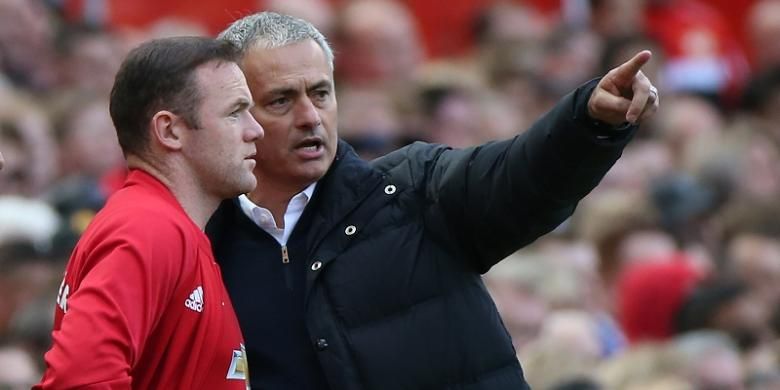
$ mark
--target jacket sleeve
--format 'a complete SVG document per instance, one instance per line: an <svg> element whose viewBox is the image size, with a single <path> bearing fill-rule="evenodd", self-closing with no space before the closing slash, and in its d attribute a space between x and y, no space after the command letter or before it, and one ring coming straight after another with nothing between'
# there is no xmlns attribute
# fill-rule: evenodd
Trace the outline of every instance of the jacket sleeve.
<svg viewBox="0 0 780 390"><path fill-rule="evenodd" d="M131 389L133 369L144 352L145 342L156 325L173 293L177 278L182 273L183 235L171 222L157 220L150 224L136 221L129 226L125 224L104 229L105 234L92 237L96 244L86 246L83 265L76 269L68 268L63 285L69 284L72 292L63 305L57 308L55 329L52 333L52 346L45 356L46 369L42 381L33 389L60 389L73 388L96 389ZM69 273L77 273L74 279Z"/></svg>
<svg viewBox="0 0 780 390"><path fill-rule="evenodd" d="M587 116L587 102L598 80L593 80L566 96L527 131L509 140L493 142L476 147L460 150L444 149L426 169L425 194L438 212L452 235L475 262L474 266L480 272L485 272L498 261L556 227L572 214L578 201L593 189L620 156L623 148L636 130L636 126L625 126L619 130L594 121Z"/></svg>

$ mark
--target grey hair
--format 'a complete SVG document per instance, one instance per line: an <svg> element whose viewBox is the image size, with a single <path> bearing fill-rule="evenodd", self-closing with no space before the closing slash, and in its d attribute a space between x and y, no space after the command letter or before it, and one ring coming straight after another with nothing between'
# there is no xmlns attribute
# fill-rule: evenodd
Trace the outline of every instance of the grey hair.
<svg viewBox="0 0 780 390"><path fill-rule="evenodd" d="M310 23L297 17L270 12L260 12L242 18L234 22L218 35L218 39L229 41L238 47L243 56L249 48L259 45L265 48L277 48L311 39L321 47L332 72L334 68L334 54L324 35Z"/></svg>

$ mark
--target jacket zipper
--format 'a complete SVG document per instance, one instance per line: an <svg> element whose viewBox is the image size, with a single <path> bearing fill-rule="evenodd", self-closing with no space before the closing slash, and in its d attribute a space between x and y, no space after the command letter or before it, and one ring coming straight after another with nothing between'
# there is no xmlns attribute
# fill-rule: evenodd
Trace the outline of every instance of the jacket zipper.
<svg viewBox="0 0 780 390"><path fill-rule="evenodd" d="M288 266L283 266L283 272L286 286L289 290L293 290L293 284L292 273L291 275L292 269ZM290 263L289 253L286 245L281 245L282 259L282 264L286 264Z"/></svg>

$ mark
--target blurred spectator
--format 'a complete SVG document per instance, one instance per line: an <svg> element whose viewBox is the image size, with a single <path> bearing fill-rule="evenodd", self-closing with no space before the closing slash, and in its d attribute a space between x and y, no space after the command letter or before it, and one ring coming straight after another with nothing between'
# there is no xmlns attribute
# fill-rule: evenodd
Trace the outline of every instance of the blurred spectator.
<svg viewBox="0 0 780 390"><path fill-rule="evenodd" d="M0 389L7 390L28 390L37 382L41 374L30 354L23 349L12 344L0 344Z"/></svg>
<svg viewBox="0 0 780 390"><path fill-rule="evenodd" d="M476 51L480 65L484 70L489 86L499 93L516 114L520 128L526 128L530 125L529 118L536 118L549 108L558 97L542 76L543 68L546 61L545 43L548 41L554 25L533 8L524 3L508 2L495 2L480 13L475 23L475 38L478 46Z"/></svg>
<svg viewBox="0 0 780 390"><path fill-rule="evenodd" d="M758 0L751 3L745 23L749 45L748 49L752 56L752 62L755 70L759 72L780 66L780 1L774 0Z"/></svg>
<svg viewBox="0 0 780 390"><path fill-rule="evenodd" d="M45 92L50 90L58 84L59 79L54 40L57 22L44 4L44 0L0 0L0 73L9 79L14 85L36 92Z"/></svg>
<svg viewBox="0 0 780 390"><path fill-rule="evenodd" d="M170 17L161 18L149 26L146 30L149 34L150 38L155 38L153 39L181 36L203 36L208 35L208 31L201 25L188 19L175 16L168 16Z"/></svg>
<svg viewBox="0 0 780 390"><path fill-rule="evenodd" d="M743 98L743 104L742 108L746 111L747 116L740 117L743 123L749 130L764 134L772 140L777 147L780 148L780 114L780 62L777 65L769 67L753 76L747 86Z"/></svg>
<svg viewBox="0 0 780 390"><path fill-rule="evenodd" d="M648 0L589 0L591 11L591 29L605 38L612 39L630 36L634 36L645 31L645 11Z"/></svg>
<svg viewBox="0 0 780 390"><path fill-rule="evenodd" d="M587 313L593 325L593 335L598 357L608 357L620 353L625 344L624 337L609 313L609 309L605 304L603 286L598 274L595 253L592 247L583 242L572 241L547 237L530 248L517 252L495 266L485 276L485 280L518 352L522 354L528 343L538 337L541 331L542 321L550 313L557 310L580 310Z"/></svg>
<svg viewBox="0 0 780 390"><path fill-rule="evenodd" d="M0 177L0 194L16 194L28 196L37 196L43 193L56 174L55 169L57 154L48 119L43 110L30 101L13 94L14 92L0 90L0 127L0 143L5 154L6 166L3 173Z"/></svg>
<svg viewBox="0 0 780 390"><path fill-rule="evenodd" d="M108 95L83 94L72 101L69 107L64 107L61 117L57 120L58 124L56 133L60 151L59 170L60 177L86 176L97 180L116 168L125 166L123 154L119 146L114 126L108 111Z"/></svg>
<svg viewBox="0 0 780 390"><path fill-rule="evenodd" d="M60 157L59 166L60 170L58 179L51 185L45 197L57 210L65 222L57 238L56 246L73 246L92 218L102 207L109 196L120 187L127 172L124 158L118 143L116 133L108 111L108 96L84 92L74 96L78 98L60 109L56 137L59 144Z"/></svg>
<svg viewBox="0 0 780 390"><path fill-rule="evenodd" d="M660 178L672 173L674 168L674 160L670 149L662 142L655 138L643 139L641 136L626 149L622 157L606 175L598 190L602 191L613 190L620 190L632 192L645 193L649 190L654 182Z"/></svg>
<svg viewBox="0 0 780 390"><path fill-rule="evenodd" d="M334 38L339 84L340 133L367 160L419 138L458 147L509 136L527 127L571 85L612 68L640 49L651 49L655 56L642 70L659 83L663 106L575 214L551 235L493 268L484 278L519 354L525 355L527 376L546 389L627 389L700 390L710 385L761 390L780 388L780 243L780 69L780 0L460 0L446 3L405 0L231 0L197 3L181 0L0 0L0 153L0 262L0 377L0 386L29 385L24 367L48 345L52 301L58 284L61 252L67 252L126 172L104 104L119 61L129 48L149 38L179 35L213 35L238 17L264 8L306 18ZM733 348L706 334L694 336L681 349L665 327L691 280L697 283L681 307L674 332L717 329L732 340L744 369L735 370ZM629 332L633 340L637 329L659 335L652 344L628 344L616 318L627 303L642 324Z"/></svg>
<svg viewBox="0 0 780 390"><path fill-rule="evenodd" d="M691 92L705 96L723 106L732 107L736 104L740 91L747 79L749 68L745 54L724 16L715 8L706 2L697 0L652 0L647 2L645 32L661 44L666 55L662 90Z"/></svg>
<svg viewBox="0 0 780 390"><path fill-rule="evenodd" d="M609 358L622 353L627 344L623 333L613 315L612 301L608 295L609 291L600 273L598 255L593 243L577 238L561 236L549 236L534 244L534 248L554 266L541 278L543 295L553 309L581 309L587 312L595 323L599 342L600 357Z"/></svg>
<svg viewBox="0 0 780 390"><path fill-rule="evenodd" d="M715 190L706 186L691 175L681 174L671 174L656 180L649 189L652 202L658 213L661 226L673 237L680 248L689 249L701 248L701 267L710 268L714 266L714 251L718 249L712 241L720 238L711 236L710 231L711 217L722 203Z"/></svg>
<svg viewBox="0 0 780 390"><path fill-rule="evenodd" d="M0 295L4 297L0 302L0 341L6 335L15 316L24 305L33 301L44 288L55 278L59 277L60 266L52 267L49 255L52 250L53 238L60 225L59 219L52 207L41 201L9 196L0 196L0 271ZM53 313L50 305L49 312Z"/></svg>
<svg viewBox="0 0 780 390"><path fill-rule="evenodd" d="M399 116L397 106L392 96L384 91L370 88L352 88L346 87L338 90L339 106L339 131L340 137L347 141L363 159L369 160L381 156L402 146L403 139L407 136L404 124Z"/></svg>
<svg viewBox="0 0 780 390"><path fill-rule="evenodd" d="M719 137L702 137L701 141L692 144L685 163L686 170L694 175L703 183L715 190L719 199L723 201L743 197L767 200L776 199L780 192L780 175L775 174L780 170L780 150L768 136L751 128L741 127L734 127Z"/></svg>
<svg viewBox="0 0 780 390"><path fill-rule="evenodd" d="M684 335L674 341L672 348L681 358L682 367L685 377L689 379L696 389L717 389L740 390L745 389L744 382L744 375L737 349L725 335L715 332L696 332Z"/></svg>
<svg viewBox="0 0 780 390"><path fill-rule="evenodd" d="M113 34L94 29L73 27L63 33L59 49L62 53L62 81L63 87L68 88L63 93L73 91L108 94L114 81L114 76L119 68L120 62L126 53L120 41ZM76 100L76 97L68 96L67 98Z"/></svg>
<svg viewBox="0 0 780 390"><path fill-rule="evenodd" d="M504 43L515 42L527 44L543 41L549 36L553 25L549 20L534 8L525 3L499 1L491 3L477 15L474 25L474 35L478 46L487 47Z"/></svg>
<svg viewBox="0 0 780 390"><path fill-rule="evenodd" d="M0 245L5 243L19 240L30 243L41 251L50 250L52 238L59 226L59 217L51 206L43 201L16 196L4 195L0 197Z"/></svg>
<svg viewBox="0 0 780 390"><path fill-rule="evenodd" d="M673 336L675 329L675 320L683 304L694 289L696 282L703 276L682 255L669 258L650 259L630 265L622 273L617 282L617 313L620 324L632 344L647 342L668 340Z"/></svg>
<svg viewBox="0 0 780 390"><path fill-rule="evenodd" d="M478 144L480 127L479 118L480 114L476 96L470 91L451 85L444 85L440 86L432 86L421 91L421 127L429 133L420 134L420 138L429 142L445 144L460 148Z"/></svg>
<svg viewBox="0 0 780 390"><path fill-rule="evenodd" d="M528 382L531 388L546 389L552 389L577 380L593 380L593 373L600 357L600 348L596 324L587 313L579 311L555 311L546 317L539 336L521 355L520 359L524 364Z"/></svg>
<svg viewBox="0 0 780 390"><path fill-rule="evenodd" d="M59 258L49 251L42 250L23 240L16 240L0 244L0 269L4 270L0 276L0 292L4 298L0 305L0 341L7 339L16 340L38 359L50 346L50 335L54 317L52 306L56 296L64 258Z"/></svg>
<svg viewBox="0 0 780 390"><path fill-rule="evenodd" d="M483 47L482 63L488 84L506 103L515 112L520 128L527 128L531 119L537 117L546 110L550 108L555 100L557 91L553 91L541 76L543 64L545 60L543 47L542 43L502 42Z"/></svg>
<svg viewBox="0 0 780 390"><path fill-rule="evenodd" d="M724 133L726 126L726 119L716 106L709 101L698 96L681 94L675 95L664 95L664 110L655 119L654 123L657 137L667 146L671 154L673 167L677 169L684 169L685 160L695 145L703 140L716 139Z"/></svg>
<svg viewBox="0 0 780 390"><path fill-rule="evenodd" d="M662 257L676 252L677 248L672 237L660 228L656 215L647 198L642 192L615 190L608 190L600 193L592 194L583 201L578 212L573 217L574 230L577 235L592 242L597 251L599 260L599 272L609 294L614 298L614 287L617 279L625 267L641 259Z"/></svg>
<svg viewBox="0 0 780 390"><path fill-rule="evenodd" d="M597 369L596 376L606 389L647 390L700 390L686 381L680 369L680 357L670 350L666 344L656 343L645 343L633 347L614 359L605 362Z"/></svg>
<svg viewBox="0 0 780 390"><path fill-rule="evenodd" d="M186 0L168 0L164 1L154 0L55 0L66 20L74 24L81 24L115 31L127 29L144 29L161 19L174 17L201 25L205 30L214 35L234 20L252 12L264 2L256 0L222 0L218 2L193 2Z"/></svg>
<svg viewBox="0 0 780 390"><path fill-rule="evenodd" d="M676 326L679 332L686 332L710 329L720 331L731 337L741 351L746 352L754 348L771 336L769 325L769 307L764 300L758 299L745 283L734 279L721 278L704 283L693 290L683 303L677 315Z"/></svg>
<svg viewBox="0 0 780 390"><path fill-rule="evenodd" d="M777 339L762 348L748 355L743 357L743 362L747 388L751 390L772 390L780 388L780 355L778 355L778 346Z"/></svg>
<svg viewBox="0 0 780 390"><path fill-rule="evenodd" d="M749 53L749 41L747 24L750 24L749 16L750 10L754 4L761 0L707 0L707 3L718 10L720 14L724 16L735 36L743 47L748 48L747 52Z"/></svg>
<svg viewBox="0 0 780 390"><path fill-rule="evenodd" d="M596 34L588 30L571 30L563 28L556 31L549 38L545 44L545 59L541 70L541 75L555 95L559 97L578 85L585 82L599 72L603 42Z"/></svg>
<svg viewBox="0 0 780 390"><path fill-rule="evenodd" d="M415 93L415 128L412 133L413 137L430 142L444 144L457 148L472 146L492 140L509 138L522 129L517 126L520 119L508 101L485 86L484 80L470 72L468 67L447 63L436 63L427 66L420 70Z"/></svg>
<svg viewBox="0 0 780 390"><path fill-rule="evenodd" d="M517 6L534 10L534 19L544 18L549 19L560 18L562 6L572 0L494 0L490 1L478 0L461 0L448 2L445 7L439 2L407 0L400 0L407 5L419 22L422 37L429 56L433 58L450 57L458 57L469 53L473 47L476 38L473 31L474 24L479 24L479 19L485 10L495 5L511 7ZM513 29L522 29L521 24L536 23L536 20L515 20ZM515 17L511 16L506 20L511 20Z"/></svg>
<svg viewBox="0 0 780 390"><path fill-rule="evenodd" d="M547 258L536 259L531 255L519 252L498 263L485 276L485 281L504 323L512 338L513 345L518 352L523 352L527 344L536 339L541 331L542 324L549 311L549 305L542 290L546 275L555 275Z"/></svg>
<svg viewBox="0 0 780 390"><path fill-rule="evenodd" d="M775 200L761 201L750 199L741 199L734 202L722 213L721 222L723 227L722 238L724 244L723 253L727 262L724 267L726 271L743 281L749 286L757 291L770 307L777 307L780 303L780 222L780 209Z"/></svg>
<svg viewBox="0 0 780 390"><path fill-rule="evenodd" d="M366 86L385 87L408 81L413 77L416 69L424 59L424 55L413 16L403 4L392 0L357 0L349 3L341 10L337 20L334 48L337 53L336 60L336 77L343 86Z"/></svg>

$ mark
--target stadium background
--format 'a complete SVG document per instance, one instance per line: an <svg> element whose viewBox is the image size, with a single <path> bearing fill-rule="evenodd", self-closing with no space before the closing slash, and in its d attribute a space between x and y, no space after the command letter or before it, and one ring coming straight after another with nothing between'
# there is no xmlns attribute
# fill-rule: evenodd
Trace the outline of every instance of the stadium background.
<svg viewBox="0 0 780 390"><path fill-rule="evenodd" d="M124 176L123 161L107 111L107 95L123 54L143 40L170 35L215 34L236 18L262 8L294 14L314 22L330 39L335 49L341 134L367 159L418 139L461 147L510 136L524 129L564 93L620 63L642 47L653 50L653 61L644 69L661 91L661 110L643 129L602 183L557 230L499 264L484 277L514 342L531 386L540 389L780 389L780 25L779 0L446 0L229 0L196 2L181 0L0 0L0 148L8 164L0 174L0 388L27 388L39 379L62 270L76 239Z"/></svg>

